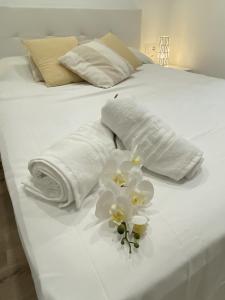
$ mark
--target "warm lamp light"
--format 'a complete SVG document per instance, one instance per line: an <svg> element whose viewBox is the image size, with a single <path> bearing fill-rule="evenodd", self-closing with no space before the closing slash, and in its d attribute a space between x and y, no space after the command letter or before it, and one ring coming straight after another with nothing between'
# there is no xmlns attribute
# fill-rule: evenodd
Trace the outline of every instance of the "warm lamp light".
<svg viewBox="0 0 225 300"><path fill-rule="evenodd" d="M169 36L162 36L160 37L159 48L159 64L163 66L168 66L169 62Z"/></svg>

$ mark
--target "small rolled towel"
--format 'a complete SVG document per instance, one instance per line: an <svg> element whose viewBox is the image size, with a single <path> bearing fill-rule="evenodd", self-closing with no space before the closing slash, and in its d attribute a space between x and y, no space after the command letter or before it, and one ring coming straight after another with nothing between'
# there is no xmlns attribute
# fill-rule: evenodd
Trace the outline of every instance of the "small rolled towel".
<svg viewBox="0 0 225 300"><path fill-rule="evenodd" d="M39 197L43 200L58 203L60 207L65 207L75 202L76 209L79 209L83 200L89 193L96 184L102 171L104 165L106 161L115 147L113 139L113 135L111 131L99 122L95 122L84 126L79 129L73 134L63 139L48 149L39 157L32 159L29 163L28 168L31 175L29 179L23 183L25 190Z"/></svg>
<svg viewBox="0 0 225 300"><path fill-rule="evenodd" d="M101 116L101 121L117 135L127 149L130 150L136 146L138 147L138 151L142 158L144 167L154 172L168 177L176 181L178 181L185 177L189 179L193 177L200 168L203 161L203 152L201 151L190 142L183 138L176 135L176 133L167 125L155 116L150 114L147 109L137 104L131 97L123 98L118 97L118 98L108 101L102 109Z"/></svg>

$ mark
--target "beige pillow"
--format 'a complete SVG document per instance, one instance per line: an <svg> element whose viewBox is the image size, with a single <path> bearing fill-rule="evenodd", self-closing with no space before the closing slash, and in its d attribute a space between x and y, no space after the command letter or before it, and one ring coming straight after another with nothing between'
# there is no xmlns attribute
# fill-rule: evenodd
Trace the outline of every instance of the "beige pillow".
<svg viewBox="0 0 225 300"><path fill-rule="evenodd" d="M27 57L31 71L34 81L39 82L43 82L44 80L42 75L37 67L34 62L28 50L27 52ZM45 38L54 38L54 36L48 36ZM23 43L23 40L22 41Z"/></svg>
<svg viewBox="0 0 225 300"><path fill-rule="evenodd" d="M38 39L28 40L24 40L23 42L30 54L35 64L38 68L45 81L48 86L54 86L63 85L75 82L79 82L83 80L78 76L79 75L74 74L70 71L62 66L58 61L58 58L66 53L73 48L77 46L77 39L74 37L58 37L54 38L49 38Z"/></svg>
<svg viewBox="0 0 225 300"><path fill-rule="evenodd" d="M138 60L138 59L128 48L125 43L121 40L115 35L111 33L108 33L100 39L104 44L113 50L129 62L135 69L140 66L143 64Z"/></svg>
<svg viewBox="0 0 225 300"><path fill-rule="evenodd" d="M104 44L99 40L95 40L88 43L76 47L67 53L59 59L60 63L61 63L68 68L90 83L98 87L109 88L122 81L129 77L134 71L133 66L125 59Z"/></svg>

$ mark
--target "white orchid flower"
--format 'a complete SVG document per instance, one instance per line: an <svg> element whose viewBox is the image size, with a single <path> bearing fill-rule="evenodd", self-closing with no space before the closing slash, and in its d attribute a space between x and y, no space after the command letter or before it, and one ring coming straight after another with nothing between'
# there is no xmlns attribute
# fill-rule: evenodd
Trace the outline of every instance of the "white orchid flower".
<svg viewBox="0 0 225 300"><path fill-rule="evenodd" d="M121 245L127 244L129 248L129 253L131 253L132 247L139 248L139 240L145 233L147 229L149 220L147 216L141 215L144 214L145 208L149 206L154 195L154 188L151 182L145 178L141 169L142 167L142 160L139 154L138 147L134 147L133 152L118 150L113 151L111 158L106 163L100 178L100 191L98 200L97 200L95 212L96 217L102 221L107 220L117 224L117 232L123 237L120 241ZM132 230L130 233L130 228L132 225Z"/></svg>
<svg viewBox="0 0 225 300"><path fill-rule="evenodd" d="M137 165L138 159L135 160L135 163L131 161L133 157L129 151L123 151L117 149L117 150L113 151L111 159L107 161L103 170L100 181L107 189L113 189L117 188L126 187L128 186L130 181L135 177L139 178L141 175L141 171L139 167L137 167Z"/></svg>
<svg viewBox="0 0 225 300"><path fill-rule="evenodd" d="M149 180L145 179L140 179L142 180L132 180L129 185L127 189L127 193L129 194L132 205L137 208L142 207L146 207L150 205L154 195L154 189L153 185Z"/></svg>
<svg viewBox="0 0 225 300"><path fill-rule="evenodd" d="M108 190L109 191L104 191L100 196L97 202L96 207L95 214L98 219L103 220L111 219L114 223L118 225L125 221L125 222L131 219L132 215L132 206L130 205L130 201L128 196L124 194L119 195L114 193L113 192Z"/></svg>
<svg viewBox="0 0 225 300"><path fill-rule="evenodd" d="M117 149L112 153L112 157L105 165L100 180L102 192L96 206L96 216L100 218L107 218L111 216L112 220L117 223L120 223L129 217L134 210L136 213L139 208L148 206L154 194L154 189L152 184L149 180L145 180L142 173L140 159L136 154L136 148L132 153L128 151L122 151Z"/></svg>
<svg viewBox="0 0 225 300"><path fill-rule="evenodd" d="M140 148L137 146L133 147L133 150L131 151L130 160L132 163L134 165L140 168L142 167L143 163L143 161L140 154L138 149Z"/></svg>

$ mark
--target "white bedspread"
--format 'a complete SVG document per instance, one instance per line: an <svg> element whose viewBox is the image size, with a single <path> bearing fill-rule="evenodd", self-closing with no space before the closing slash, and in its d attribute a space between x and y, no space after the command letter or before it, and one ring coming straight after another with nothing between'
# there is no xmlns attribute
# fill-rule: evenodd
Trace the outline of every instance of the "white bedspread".
<svg viewBox="0 0 225 300"><path fill-rule="evenodd" d="M42 84L10 77L0 81L0 149L7 182L12 200L21 237L31 268L39 299L52 300L179 300L224 300L225 290L225 120L225 81L170 69L165 69L157 65L146 65L130 79L108 90L99 89L85 84L71 85L53 88L47 88ZM151 228L146 239L142 241L140 249L129 258L127 249L122 249L117 240L117 236L108 230L106 225L97 223L94 215L95 195L89 197L81 211L77 212L72 208L60 211L56 206L45 203L24 194L21 182L27 175L27 162L53 143L59 140L86 122L93 121L100 117L100 109L109 97L113 97L115 93L133 96L175 129L178 133L191 140L205 152L205 160L202 172L191 181L178 184L150 174L155 187L156 195L150 210Z"/></svg>

